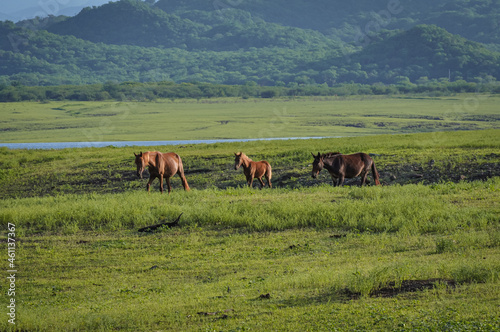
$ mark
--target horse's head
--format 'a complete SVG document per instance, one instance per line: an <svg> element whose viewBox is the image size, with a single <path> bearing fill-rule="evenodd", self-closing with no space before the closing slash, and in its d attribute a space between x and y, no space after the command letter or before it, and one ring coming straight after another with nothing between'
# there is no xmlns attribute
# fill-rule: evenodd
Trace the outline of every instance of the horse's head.
<svg viewBox="0 0 500 332"><path fill-rule="evenodd" d="M137 167L137 176L142 179L142 173L144 172L146 164L145 156L141 151L139 154L135 154L134 152L135 158L135 163Z"/></svg>
<svg viewBox="0 0 500 332"><path fill-rule="evenodd" d="M312 153L311 153L314 158L312 174L312 177L315 178L317 177L319 173L323 168L324 166L323 157L319 152L317 153L319 154L315 155Z"/></svg>
<svg viewBox="0 0 500 332"><path fill-rule="evenodd" d="M241 152L237 153L234 153L235 157L235 162L234 166L235 170L238 170L242 164L243 162L243 158L241 158L245 155Z"/></svg>

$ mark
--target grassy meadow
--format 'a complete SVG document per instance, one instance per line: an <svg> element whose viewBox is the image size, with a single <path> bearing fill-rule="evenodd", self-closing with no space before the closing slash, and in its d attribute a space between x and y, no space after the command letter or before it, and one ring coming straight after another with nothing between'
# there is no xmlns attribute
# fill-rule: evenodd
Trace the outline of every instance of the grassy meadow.
<svg viewBox="0 0 500 332"><path fill-rule="evenodd" d="M0 132L3 142L20 142L21 132L34 141L83 140L84 125L103 130L99 141L118 139L184 139L189 127L197 138L234 138L229 120L234 118L234 133L254 138L245 128L265 128L277 136L338 136L353 135L357 137L166 146L48 150L11 150L0 147L0 219L5 231L1 243L6 243L8 223L16 225L16 325L0 319L0 331L303 331L496 331L500 329L500 131L494 105L497 97L466 95L434 99L375 98L280 100L269 101L235 100L141 103L119 122L106 122L106 116L97 116L93 109L103 105L103 115L113 103L83 103L92 110L85 116L42 108L64 108L61 103L0 104L3 113L26 118L1 125L14 129ZM371 153L384 186L358 187L355 179L336 189L325 170L318 179L311 179L312 152ZM145 190L147 179L136 178L133 153L142 150L176 151L182 157L191 192L184 192L177 176L172 179L173 193L160 195L156 180L149 194ZM233 170L234 152L243 151L255 160L267 159L273 167L273 189L246 188L242 170ZM147 113L175 106L177 121L167 136L159 137L153 123L152 136L139 136ZM148 233L137 232L139 228L175 219L182 213L179 226ZM192 122L180 120L178 114L193 111ZM276 122L262 116L277 109ZM5 309L10 298L3 295L0 302ZM226 111L227 124L216 123ZM242 109L234 116L228 111L236 106ZM373 124L379 121L388 121L385 127ZM73 125L72 136L63 127ZM344 126L363 122L364 127ZM7 292L6 282L1 284L3 294ZM39 132L25 129L29 127L40 128ZM435 129L451 131L424 132ZM483 129L463 131L451 129Z"/></svg>
<svg viewBox="0 0 500 332"><path fill-rule="evenodd" d="M459 94L454 96L442 97L377 96L256 99L227 98L191 100L159 100L155 102L70 102L66 101L39 103L34 102L0 103L0 142L6 143L25 142L98 141L133 141L205 139L295 137L329 137L459 130L484 129L498 128L500 96L481 94Z"/></svg>

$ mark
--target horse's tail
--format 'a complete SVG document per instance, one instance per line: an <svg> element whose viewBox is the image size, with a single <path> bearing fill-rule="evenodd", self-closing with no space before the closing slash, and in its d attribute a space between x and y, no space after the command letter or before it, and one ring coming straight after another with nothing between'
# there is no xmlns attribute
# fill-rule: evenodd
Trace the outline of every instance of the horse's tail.
<svg viewBox="0 0 500 332"><path fill-rule="evenodd" d="M372 160L372 164L371 166L372 170L372 174L374 178L376 186L377 185L381 185L381 184L379 180L379 174L375 166L375 164Z"/></svg>
<svg viewBox="0 0 500 332"><path fill-rule="evenodd" d="M272 188L271 180L272 176L272 169L271 165L267 162L266 161L267 166L266 164L266 178L268 182L269 187Z"/></svg>
<svg viewBox="0 0 500 332"><path fill-rule="evenodd" d="M180 176L182 183L183 186L186 191L190 191L190 187L189 186L186 178L184 174L184 170L182 160L181 158L177 153L176 156L178 160L178 169L177 174Z"/></svg>

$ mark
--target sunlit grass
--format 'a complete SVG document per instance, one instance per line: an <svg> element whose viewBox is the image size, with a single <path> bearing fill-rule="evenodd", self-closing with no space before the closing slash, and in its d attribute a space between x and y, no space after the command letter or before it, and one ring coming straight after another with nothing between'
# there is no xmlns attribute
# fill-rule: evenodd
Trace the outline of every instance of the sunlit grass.
<svg viewBox="0 0 500 332"><path fill-rule="evenodd" d="M411 235L400 233L363 233L349 232L337 239L338 230L306 228L281 231L261 232L215 226L184 225L152 234L141 234L132 229L109 232L80 231L69 235L44 235L23 237L18 253L19 261L26 267L18 283L18 327L27 330L125 330L132 331L165 330L169 331L211 329L223 330L240 329L276 330L329 329L353 330L392 329L401 328L402 322L408 330L428 328L440 330L443 325L455 325L463 329L484 326L488 332L499 327L497 312L500 267L498 245L491 242L488 233L498 231L497 227L487 226L482 230L464 230L452 232L457 250L437 253L436 246L444 234ZM453 288L437 282L433 289L401 294L388 298L373 297L369 295L391 283L400 284L406 280L424 280L429 279L443 280L454 279L458 284Z"/></svg>
<svg viewBox="0 0 500 332"><path fill-rule="evenodd" d="M162 100L155 102L70 102L66 101L45 103L27 102L0 104L0 115L4 121L0 124L0 142L116 141L182 140L205 139L292 137L327 137L462 130L498 128L498 109L499 97L495 95L461 94L449 97L433 98L420 97L416 98L379 96L286 98L282 99L248 99L226 98L210 100L184 100L180 101Z"/></svg>
<svg viewBox="0 0 500 332"><path fill-rule="evenodd" d="M13 326L0 319L0 330L57 331L187 331L238 330L279 331L326 330L357 331L361 330L430 331L453 330L496 331L500 329L498 316L500 271L500 178L495 176L477 181L459 178L472 165L495 174L498 160L498 130L477 131L395 135L315 140L198 145L170 147L182 155L191 192L183 191L177 175L172 181L174 189L171 195L159 194L157 181L149 194L144 190L146 179L137 179L134 173L133 154L138 148L71 149L42 151L2 149L3 157L0 161L0 184L2 195L0 222L16 224L16 260L18 275L16 281L17 325ZM333 188L326 171L316 180L311 179L311 152L336 151L347 153L362 151L372 154L385 186ZM244 175L232 167L235 151L244 151L255 159L268 159L273 166L275 188L261 190L244 186ZM181 212L180 226L151 233L138 233L138 228L177 218ZM438 174L437 178L404 179L399 183L388 182L389 176L400 168L409 173ZM402 285L413 281L429 281L429 288L402 292ZM394 296L384 297L376 294L389 286L395 290ZM166 146L146 148L168 151Z"/></svg>
<svg viewBox="0 0 500 332"><path fill-rule="evenodd" d="M95 194L4 200L0 217L4 222L21 223L25 225L22 229L29 234L40 232L53 232L74 233L80 230L93 231L113 231L125 228L140 228L166 218L173 220L182 212L184 225L215 226L246 229L252 231L277 231L296 228L311 227L320 229L335 228L345 232L400 232L411 234L447 233L459 229L482 229L498 221L498 206L494 202L500 201L499 183L498 178L472 185L466 183L428 186L416 185L383 187L345 188L334 188L327 185L313 188L260 190L246 188L199 190L194 189L189 193L179 190L169 196L157 193L151 194L141 191L135 191L119 194ZM485 208L474 203L477 197L490 204ZM460 204L456 204L455 197L462 197Z"/></svg>

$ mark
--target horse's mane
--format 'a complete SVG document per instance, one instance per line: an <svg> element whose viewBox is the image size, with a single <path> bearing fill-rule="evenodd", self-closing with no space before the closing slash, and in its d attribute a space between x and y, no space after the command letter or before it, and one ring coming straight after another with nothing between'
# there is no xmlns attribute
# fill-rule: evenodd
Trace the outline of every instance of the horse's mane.
<svg viewBox="0 0 500 332"><path fill-rule="evenodd" d="M253 160L249 158L245 153L241 152L239 152L238 156L244 160L252 161Z"/></svg>
<svg viewBox="0 0 500 332"><path fill-rule="evenodd" d="M324 158L330 158L338 155L342 155L341 154L340 152L329 152L331 153L326 153L321 156Z"/></svg>

